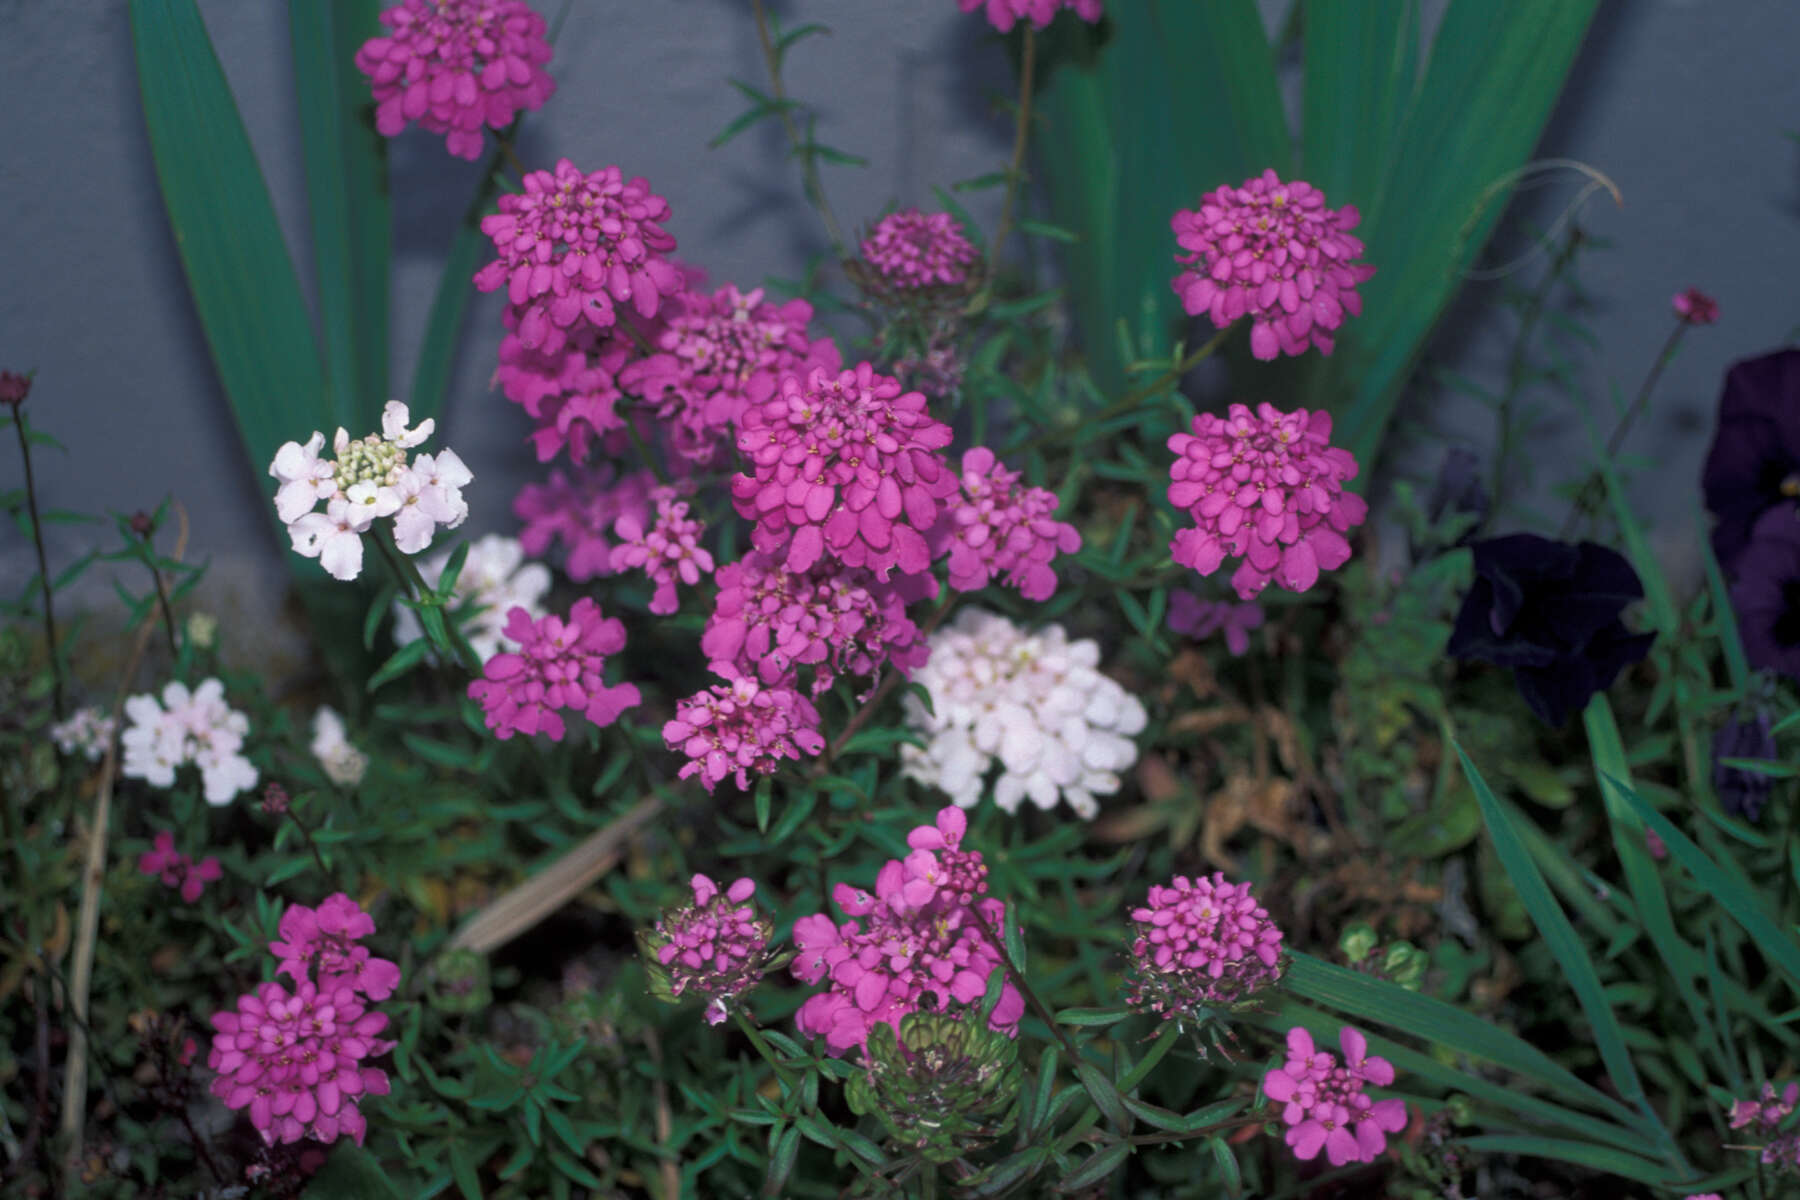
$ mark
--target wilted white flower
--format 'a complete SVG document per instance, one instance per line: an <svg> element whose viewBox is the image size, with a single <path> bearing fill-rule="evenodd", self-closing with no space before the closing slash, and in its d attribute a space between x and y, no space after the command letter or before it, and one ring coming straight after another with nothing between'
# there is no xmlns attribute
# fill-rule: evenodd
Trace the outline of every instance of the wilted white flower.
<svg viewBox="0 0 1800 1200"><path fill-rule="evenodd" d="M348 741L346 727L341 717L330 706L323 706L313 715L310 751L319 762L326 775L335 785L354 788L361 781L368 765L368 757Z"/></svg>
<svg viewBox="0 0 1800 1200"><path fill-rule="evenodd" d="M197 649L210 649L215 643L219 622L216 617L202 612L194 612L188 617L185 627L187 641Z"/></svg>
<svg viewBox="0 0 1800 1200"><path fill-rule="evenodd" d="M225 704L223 682L210 677L191 692L182 682L171 682L164 687L160 702L153 693L128 697L123 710L131 723L120 736L123 753L121 774L161 787L174 786L176 769L189 762L201 771L205 800L214 806L228 803L237 793L255 788L258 777L257 769L240 753L249 729L248 717Z"/></svg>
<svg viewBox="0 0 1800 1200"><path fill-rule="evenodd" d="M1114 793L1120 785L1119 773L1134 764L1138 750L1132 738L1145 727L1147 716L1141 703L1098 669L1099 647L1091 640L1070 642L1060 625L1028 633L997 614L971 608L931 637L931 659L911 676L931 697L932 712L912 693L904 701L907 723L926 736L926 747L901 746L903 774L945 791L958 806L971 807L979 801L987 773L997 761L1002 769L992 788L995 804L1012 813L1025 798L1046 811L1064 800L1081 818L1090 819L1099 812L1096 796Z"/></svg>
<svg viewBox="0 0 1800 1200"><path fill-rule="evenodd" d="M474 605L481 610L462 628L471 646L484 662L498 652L519 650L519 646L503 635L511 607L524 607L534 621L546 614L541 601L553 583L549 569L541 563L525 561L525 552L519 540L491 533L472 543L453 591L455 606ZM416 612L396 602L395 641L402 646L424 635ZM447 551L418 564L422 576L429 585L436 587L451 557ZM440 470L446 455L439 455Z"/></svg>
<svg viewBox="0 0 1800 1200"><path fill-rule="evenodd" d="M97 706L87 706L77 710L64 721L51 726L50 733L60 752L69 756L81 755L90 761L97 761L102 757L115 731L115 722Z"/></svg>

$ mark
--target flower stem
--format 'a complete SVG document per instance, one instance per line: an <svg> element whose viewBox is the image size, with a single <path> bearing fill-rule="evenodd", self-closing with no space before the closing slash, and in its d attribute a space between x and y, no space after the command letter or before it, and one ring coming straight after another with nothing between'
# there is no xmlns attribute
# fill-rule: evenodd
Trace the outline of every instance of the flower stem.
<svg viewBox="0 0 1800 1200"><path fill-rule="evenodd" d="M733 1018L739 1027L762 1057L767 1061L780 1081L786 1093L795 1094L800 1089L757 1028L750 1022L741 1010L733 1008Z"/></svg>
<svg viewBox="0 0 1800 1200"><path fill-rule="evenodd" d="M1020 88L1017 106L1014 143L1010 162L1006 174L1006 185L1001 216L990 253L988 271L990 278L998 271L1002 250L1013 228L1018 195L1024 174L1024 162L1029 140L1035 73L1035 28L1030 22L1025 22L1023 32Z"/></svg>
<svg viewBox="0 0 1800 1200"><path fill-rule="evenodd" d="M1644 408L1658 380L1675 353L1688 328L1688 321L1678 318L1654 360L1632 403L1616 424L1605 446L1603 461L1610 463L1621 448L1633 424ZM1605 484L1603 473L1597 469L1590 472L1576 496L1571 511L1558 537L1566 540L1584 517L1590 513L1603 495Z"/></svg>
<svg viewBox="0 0 1800 1200"><path fill-rule="evenodd" d="M1137 1086L1162 1059L1173 1046L1179 1035L1179 1027L1175 1021L1167 1019L1157 1040L1146 1053L1118 1083L1118 1089L1122 1094ZM1058 1140L1053 1149L1053 1154L1064 1154L1083 1137L1099 1117L1098 1109L1090 1103L1076 1121Z"/></svg>
<svg viewBox="0 0 1800 1200"><path fill-rule="evenodd" d="M434 590L425 581L411 557L401 553L391 544L388 536L371 529L367 535L374 542L401 589L411 599L417 602ZM439 644L436 638L430 639L475 676L483 676L483 664L459 633L451 635L446 614L447 646ZM431 637L429 625L423 622L427 636Z"/></svg>
<svg viewBox="0 0 1800 1200"><path fill-rule="evenodd" d="M28 505L44 606L44 625L53 678L53 696L54 710L59 720L65 716L64 681L58 649L51 583L35 491L34 477L24 412L16 409L13 422L22 455Z"/></svg>
<svg viewBox="0 0 1800 1200"><path fill-rule="evenodd" d="M294 825L299 831L321 874L328 882L331 878L331 874L322 856L307 827L290 804L287 814Z"/></svg>
<svg viewBox="0 0 1800 1200"><path fill-rule="evenodd" d="M153 547L148 547L147 560L157 593L165 631L172 656L179 656L179 649L171 605L164 580L156 563Z"/></svg>
<svg viewBox="0 0 1800 1200"><path fill-rule="evenodd" d="M847 256L845 240L825 194L818 170L816 149L810 137L802 138L786 93L781 70L781 59L773 40L763 0L751 0L759 41L769 76L772 95L780 112L780 117L794 154L801 161L803 189L808 200L820 217L836 257L841 260Z"/></svg>
<svg viewBox="0 0 1800 1200"><path fill-rule="evenodd" d="M1526 358L1532 335L1546 307L1550 295L1573 259L1585 236L1577 225L1570 232L1554 259L1544 279L1526 304L1509 358L1506 392L1500 398L1498 417L1498 435L1495 455L1492 512L1499 516L1506 486L1507 465L1512 453L1514 436L1513 406L1524 387L1528 364Z"/></svg>

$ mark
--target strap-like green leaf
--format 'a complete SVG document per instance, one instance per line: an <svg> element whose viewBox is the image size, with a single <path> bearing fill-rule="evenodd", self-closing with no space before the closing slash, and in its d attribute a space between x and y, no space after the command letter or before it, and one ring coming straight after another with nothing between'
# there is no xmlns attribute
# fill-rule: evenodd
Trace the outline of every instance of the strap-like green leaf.
<svg viewBox="0 0 1800 1200"><path fill-rule="evenodd" d="M428 318L426 331L414 370L408 408L414 420L438 415L442 410L468 304L473 288L472 279L484 255L492 252L492 241L479 229L479 221L497 196L502 151L495 151L488 161L483 183L467 210L448 254Z"/></svg>
<svg viewBox="0 0 1800 1200"><path fill-rule="evenodd" d="M1304 10L1304 90L1302 114L1302 178L1324 192L1332 205L1355 204L1366 211L1376 205L1393 159L1402 118L1416 83L1420 46L1420 18L1417 0L1389 0L1377 4L1356 0L1307 0Z"/></svg>

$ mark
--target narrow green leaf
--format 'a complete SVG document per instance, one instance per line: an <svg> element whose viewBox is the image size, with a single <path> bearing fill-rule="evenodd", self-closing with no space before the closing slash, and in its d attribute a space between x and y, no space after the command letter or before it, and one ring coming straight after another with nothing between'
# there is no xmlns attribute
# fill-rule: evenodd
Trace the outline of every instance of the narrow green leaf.
<svg viewBox="0 0 1800 1200"><path fill-rule="evenodd" d="M430 647L429 641L422 638L409 643L398 650L370 677L365 690L372 693L387 683L404 675L422 662Z"/></svg>
<svg viewBox="0 0 1800 1200"><path fill-rule="evenodd" d="M1083 1164L1060 1181L1055 1190L1059 1192L1075 1192L1091 1187L1110 1176L1122 1166L1131 1151L1130 1143L1115 1142L1095 1152Z"/></svg>
<svg viewBox="0 0 1800 1200"><path fill-rule="evenodd" d="M1076 1026L1095 1027L1103 1027L1115 1024L1130 1015L1130 1009L1121 1007L1109 1008L1071 1008L1058 1011L1055 1015L1056 1023Z"/></svg>
<svg viewBox="0 0 1800 1200"><path fill-rule="evenodd" d="M1402 117L1418 76L1421 20L1417 0L1366 3L1362 0L1306 0L1302 18L1305 30L1302 119L1302 176L1324 192L1333 206L1351 203L1366 209L1374 203L1392 162Z"/></svg>
<svg viewBox="0 0 1800 1200"><path fill-rule="evenodd" d="M1117 1088L1112 1081L1091 1064L1081 1061L1076 1066L1076 1074L1084 1089L1095 1106L1120 1133L1129 1132L1130 1119Z"/></svg>
<svg viewBox="0 0 1800 1200"><path fill-rule="evenodd" d="M1519 1135L1479 1135L1461 1140L1460 1144L1478 1153L1508 1154L1552 1159L1577 1164L1656 1187L1686 1187L1692 1172L1676 1170L1628 1153L1579 1141Z"/></svg>

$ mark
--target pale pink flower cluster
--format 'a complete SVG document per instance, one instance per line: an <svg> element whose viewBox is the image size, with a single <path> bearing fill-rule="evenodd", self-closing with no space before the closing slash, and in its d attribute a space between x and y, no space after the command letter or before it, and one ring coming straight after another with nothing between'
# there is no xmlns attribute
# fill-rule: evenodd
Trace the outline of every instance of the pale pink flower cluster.
<svg viewBox="0 0 1800 1200"><path fill-rule="evenodd" d="M1197 527L1178 531L1171 546L1174 561L1209 576L1229 554L1243 557L1231 580L1241 600L1251 600L1271 581L1297 593L1311 588L1322 571L1340 567L1351 555L1344 533L1367 517L1367 503L1342 485L1357 474L1358 465L1349 451L1329 445L1332 424L1330 413L1300 409L1284 414L1264 402L1254 413L1242 404L1232 404L1226 417L1205 413L1194 416L1190 432L1171 435L1167 446L1175 454L1168 497L1175 508L1187 511Z"/></svg>
<svg viewBox="0 0 1800 1200"><path fill-rule="evenodd" d="M993 26L1002 33L1008 32L1022 19L1028 20L1039 30L1046 28L1060 10L1072 10L1081 19L1090 23L1099 21L1104 14L1102 0L957 0L962 12L967 13L982 9Z"/></svg>
<svg viewBox="0 0 1800 1200"><path fill-rule="evenodd" d="M90 761L97 761L103 757L116 731L116 721L97 706L86 706L76 710L66 720L52 725L49 732L59 751L67 756L80 755Z"/></svg>
<svg viewBox="0 0 1800 1200"><path fill-rule="evenodd" d="M981 255L962 232L962 226L947 213L925 213L913 207L895 212L880 219L860 246L863 259L881 282L892 289L909 290L954 286L965 283Z"/></svg>
<svg viewBox="0 0 1800 1200"><path fill-rule="evenodd" d="M1753 1135L1766 1139L1759 1153L1760 1163L1783 1173L1800 1173L1800 1132L1779 1133L1781 1125L1793 1112L1800 1099L1800 1085L1790 1081L1778 1094L1773 1084L1764 1081L1759 1098L1734 1101L1729 1119L1731 1129L1750 1129Z"/></svg>
<svg viewBox="0 0 1800 1200"><path fill-rule="evenodd" d="M979 852L961 847L968 821L960 809L948 806L938 813L934 824L915 827L908 836L909 855L886 863L878 873L874 894L840 882L832 898L851 919L837 925L825 912L797 919L793 934L797 952L789 969L806 984L828 983L828 989L809 998L796 1014L796 1025L804 1036L823 1036L834 1055L865 1043L871 1027L884 1021L898 1031L901 1019L930 1000L938 1010L982 1000L992 971L1004 969L999 949L980 926L1003 933L1006 906L987 895L987 868ZM1015 1036L1025 1001L1008 982L990 1018L990 1027Z"/></svg>
<svg viewBox="0 0 1800 1200"><path fill-rule="evenodd" d="M207 1065L218 1074L210 1089L230 1109L246 1109L265 1143L292 1143L307 1137L327 1144L346 1134L361 1145L367 1125L358 1105L365 1096L389 1093L387 1073L362 1063L389 1051L396 1043L378 1038L389 1020L368 1007L392 995L401 975L395 963L373 957L359 940L374 933L374 923L350 897L339 892L313 909L295 904L282 915L279 940L269 946L280 961L277 972L292 977L292 991L277 981L266 982L239 999L236 1011L217 1013L210 1020L216 1030Z"/></svg>
<svg viewBox="0 0 1800 1200"><path fill-rule="evenodd" d="M410 555L428 548L438 527L456 528L468 517L468 506L460 491L473 477L453 450L410 456L405 452L428 439L436 423L429 418L409 430L409 408L399 401L389 401L384 408L381 433L353 440L341 426L336 432L331 459L321 455L325 435L316 431L304 445L288 441L278 451L268 471L281 483L274 500L278 515L287 527L294 550L305 557L318 558L328 573L342 581L356 579L364 562L362 536L380 517L393 519L392 535L399 550ZM327 503L323 513L314 510L321 499Z"/></svg>
<svg viewBox="0 0 1800 1200"><path fill-rule="evenodd" d="M321 706L315 713L311 724L312 734L309 750L331 782L342 787L354 788L361 782L369 763L367 755L349 741L346 726L341 716L329 706Z"/></svg>
<svg viewBox="0 0 1800 1200"><path fill-rule="evenodd" d="M1302 180L1284 184L1271 168L1239 187L1223 186L1203 197L1199 209L1178 211L1171 222L1181 248L1189 252L1175 257L1188 267L1171 282L1189 315L1207 314L1219 330L1247 315L1252 319L1251 347L1256 358L1270 360L1283 353L1298 356L1313 346L1329 356L1344 313L1361 314L1361 299L1355 288L1374 273L1373 266L1352 261L1365 250L1362 242L1348 232L1361 220L1355 205L1329 210L1320 191Z"/></svg>
<svg viewBox="0 0 1800 1200"><path fill-rule="evenodd" d="M1026 799L1046 811L1062 800L1083 820L1098 814L1098 796L1113 794L1138 755L1133 737L1145 728L1148 716L1141 702L1098 670L1099 646L1091 640L1070 642L1060 625L1028 633L1004 617L977 609L964 609L951 625L931 635L929 659L911 677L930 695L930 710L911 692L902 699L906 724L924 736L925 746L901 745L902 774L943 791L960 807L973 807L984 795L988 770L997 763L1002 769L992 789L995 804L1010 814Z"/></svg>
<svg viewBox="0 0 1800 1200"><path fill-rule="evenodd" d="M662 331L651 340L658 352L629 364L620 382L650 405L672 450L698 465L710 464L734 442L737 423L746 408L769 399L785 375L807 376L814 368L835 372L842 367L836 345L828 338L810 339L807 329L814 310L806 301L796 298L778 306L765 300L762 288L745 293L729 283L710 294L693 288L683 293Z"/></svg>
<svg viewBox="0 0 1800 1200"><path fill-rule="evenodd" d="M711 553L699 542L706 529L701 521L689 515L689 505L674 487L664 486L653 489L649 497L655 507L654 520L648 524L636 511L620 516L613 530L620 544L613 554L613 562L624 568L642 568L655 587L649 606L651 612L662 616L676 613L679 607L676 592L677 581L691 587L697 584L702 576L713 572L714 562Z"/></svg>
<svg viewBox="0 0 1800 1200"><path fill-rule="evenodd" d="M1404 1130L1408 1120L1405 1102L1396 1098L1374 1101L1364 1094L1365 1085L1389 1086L1395 1078L1394 1067L1383 1058L1367 1056L1367 1040L1360 1032L1348 1026L1341 1028L1342 1065L1330 1052L1316 1051L1309 1031L1296 1025L1287 1034L1288 1057L1285 1064L1265 1074L1261 1088L1269 1099L1282 1107L1281 1118L1288 1127L1284 1138L1300 1160L1312 1160L1323 1148L1332 1166L1375 1161L1386 1149L1386 1134Z"/></svg>
<svg viewBox="0 0 1800 1200"><path fill-rule="evenodd" d="M572 478L560 471L553 472L547 483L524 486L513 502L513 512L524 524L519 540L529 556L542 557L559 541L566 552L564 571L578 583L623 571L611 533L620 517L635 513L640 521L648 519L651 492L659 485L649 470L640 470L621 476L610 462L575 469Z"/></svg>
<svg viewBox="0 0 1800 1200"><path fill-rule="evenodd" d="M1151 885L1147 905L1131 911L1136 928L1132 949L1136 974L1131 998L1135 1007L1167 1017L1182 1017L1200 1009L1236 1005L1278 980L1283 936L1265 909L1255 901L1249 885L1227 882L1221 872L1208 877L1175 876L1170 886Z"/></svg>
<svg viewBox="0 0 1800 1200"><path fill-rule="evenodd" d="M706 999L704 1015L708 1025L721 1024L738 998L758 983L766 965L772 928L766 919L759 917L751 901L756 885L750 878L740 878L723 891L705 874L697 874L692 877L693 904L664 913L649 940L658 961L669 973L672 994L677 997L690 992Z"/></svg>
<svg viewBox="0 0 1800 1200"><path fill-rule="evenodd" d="M172 834L166 831L155 835L153 849L140 856L137 867L140 873L157 877L167 887L178 889L183 900L191 904L201 897L207 883L218 881L222 876L222 869L217 857L207 856L196 864L190 855L176 851Z"/></svg>
<svg viewBox="0 0 1800 1200"><path fill-rule="evenodd" d="M503 131L519 112L540 109L555 90L555 82L542 68L552 57L545 19L521 0L406 0L380 14L390 34L367 41L355 55L355 66L372 80L377 128L384 137L398 136L410 120L435 133L445 134L450 153L474 161L481 153L484 126Z"/></svg>
<svg viewBox="0 0 1800 1200"><path fill-rule="evenodd" d="M497 213L483 218L481 228L493 241L499 257L478 271L473 280L481 292L505 288L518 317L517 335L524 346L553 354L561 348L573 328L584 322L604 331L616 322L615 303L629 303L640 317L655 317L664 301L683 291L683 274L666 256L677 244L661 225L669 216L668 204L640 177L626 181L616 165L586 174L565 158L552 170L526 173L522 192L501 195Z"/></svg>
<svg viewBox="0 0 1800 1200"><path fill-rule="evenodd" d="M1005 468L987 447L975 447L963 454L960 479L962 496L949 507L948 520L940 523L932 538L934 555L946 553L950 587L958 591L978 590L994 580L1003 580L1029 600L1044 601L1053 596L1058 582L1051 564L1057 555L1078 552L1083 541L1074 526L1054 519L1059 499L1047 489L1021 486L1021 473Z"/></svg>
<svg viewBox="0 0 1800 1200"><path fill-rule="evenodd" d="M493 654L484 664L484 678L470 682L467 694L482 704L486 723L502 741L517 733L544 734L558 742L564 737L565 725L559 710L575 711L597 726L611 725L625 709L641 702L640 692L632 682L609 687L604 680L605 657L623 649L626 638L624 626L617 618L604 618L599 606L589 597L577 600L566 620L550 614L534 621L524 607L511 608L503 633L520 647L517 651Z"/></svg>
<svg viewBox="0 0 1800 1200"><path fill-rule="evenodd" d="M120 770L124 777L141 779L158 788L173 787L178 767L191 762L201 772L204 796L209 805L224 805L239 793L256 787L258 771L241 752L249 727L248 717L227 705L222 681L211 677L191 691L181 682L169 682L158 697L152 694L133 695L126 700L123 711L129 724L121 735L122 759Z"/></svg>
<svg viewBox="0 0 1800 1200"><path fill-rule="evenodd" d="M630 337L617 336L618 324L602 329L586 324L575 325L555 348L527 346L518 333L518 310L509 307L502 315L507 332L501 340L493 382L509 400L520 405L537 424L529 437L539 462L547 462L566 449L573 462L585 463L596 449L615 455L630 447L625 418L617 409L622 394L618 378L638 353ZM658 329L660 321L645 321L628 312L624 319L641 331Z"/></svg>
<svg viewBox="0 0 1800 1200"><path fill-rule="evenodd" d="M952 440L951 428L929 415L923 393L904 392L896 379L878 374L867 361L837 375L817 368L804 379L788 375L774 396L745 410L737 447L750 460L753 475L735 475L730 484L737 512L756 523L751 539L758 550L781 557L786 569L804 572L826 555L847 566L866 566L884 581L895 566L908 575L926 571L931 559L925 535L937 521L946 499L957 491L958 481L938 452Z"/></svg>
<svg viewBox="0 0 1800 1200"><path fill-rule="evenodd" d="M517 650L519 645L505 636L504 627L512 608L523 608L533 621L546 614L542 602L552 585L550 570L541 563L526 561L522 541L490 533L471 543L451 593L457 609L472 607L475 615L466 619L459 617L459 626L476 654L483 662L499 652ZM394 636L396 644L403 646L425 635L415 610L396 602ZM434 588L438 585L452 555L446 551L418 564L421 577Z"/></svg>
<svg viewBox="0 0 1800 1200"><path fill-rule="evenodd" d="M738 673L753 674L767 685L791 679L798 666L814 667L811 694L815 697L831 687L840 672L874 678L890 663L905 673L924 664L929 652L905 609L912 596L900 583L882 584L868 570L821 563L802 573L789 572L761 551L752 551L741 560L722 567L716 577L719 589L715 610L702 636L702 649L710 661L730 663Z"/></svg>
<svg viewBox="0 0 1800 1200"><path fill-rule="evenodd" d="M1261 605L1255 602L1235 603L1205 599L1184 588L1171 592L1167 621L1170 630L1197 641L1204 641L1222 632L1230 654L1235 657L1241 656L1248 651L1251 632L1264 625L1265 615Z"/></svg>
<svg viewBox="0 0 1800 1200"><path fill-rule="evenodd" d="M709 792L730 775L741 791L750 788L749 776L774 774L783 761L815 756L824 749L819 713L806 697L788 683L765 685L750 675L739 675L678 702L675 717L663 725L665 744L689 758L677 774L681 778L698 775ZM714 671L724 674L731 669L728 663L714 663Z"/></svg>

